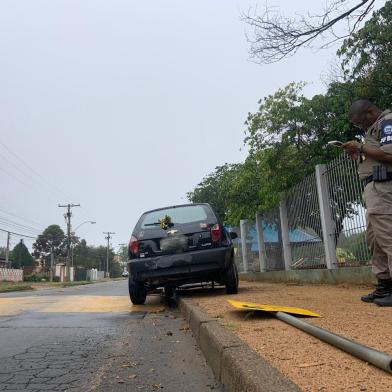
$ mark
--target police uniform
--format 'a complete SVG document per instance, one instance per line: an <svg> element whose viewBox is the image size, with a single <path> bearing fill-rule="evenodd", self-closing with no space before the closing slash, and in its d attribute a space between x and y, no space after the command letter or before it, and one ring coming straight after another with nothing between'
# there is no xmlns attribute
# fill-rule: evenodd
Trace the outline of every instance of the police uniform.
<svg viewBox="0 0 392 392"><path fill-rule="evenodd" d="M372 271L379 280L385 281L392 278L392 164L384 164L370 157L366 157L360 160L358 167L359 178L365 182L363 197L367 210L367 231L366 235L367 243L372 253ZM392 155L392 112L386 109L367 130L364 137L364 144L380 148L385 152ZM382 173L381 177L378 176Z"/></svg>

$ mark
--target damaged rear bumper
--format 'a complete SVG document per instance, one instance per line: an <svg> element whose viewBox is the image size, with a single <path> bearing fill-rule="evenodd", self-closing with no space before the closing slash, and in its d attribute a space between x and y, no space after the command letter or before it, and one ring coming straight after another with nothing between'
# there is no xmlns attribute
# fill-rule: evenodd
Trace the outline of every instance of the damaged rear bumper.
<svg viewBox="0 0 392 392"><path fill-rule="evenodd" d="M141 259L128 260L128 269L132 278L136 281L145 282L152 287L165 284L176 286L174 285L196 282L209 276L217 276L227 268L232 257L232 247L219 248L181 253Z"/></svg>

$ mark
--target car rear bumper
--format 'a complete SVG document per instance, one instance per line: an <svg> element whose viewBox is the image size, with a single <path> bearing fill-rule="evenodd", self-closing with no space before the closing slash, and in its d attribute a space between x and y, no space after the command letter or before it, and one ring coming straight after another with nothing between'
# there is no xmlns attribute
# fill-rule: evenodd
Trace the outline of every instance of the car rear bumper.
<svg viewBox="0 0 392 392"><path fill-rule="evenodd" d="M130 275L135 281L146 282L153 286L166 283L174 283L178 281L195 281L204 277L209 274L217 274L226 269L228 266L232 257L232 247L219 248L181 253L179 254L166 255L150 258L128 260L128 268Z"/></svg>

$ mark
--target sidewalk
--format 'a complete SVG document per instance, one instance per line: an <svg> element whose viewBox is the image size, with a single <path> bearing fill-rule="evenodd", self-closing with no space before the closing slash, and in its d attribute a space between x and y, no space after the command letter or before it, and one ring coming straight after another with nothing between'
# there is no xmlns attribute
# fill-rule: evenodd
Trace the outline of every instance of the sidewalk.
<svg viewBox="0 0 392 392"><path fill-rule="evenodd" d="M224 291L216 289L215 294L208 292L187 295L205 311L215 317L219 317L222 324L236 334L252 348L305 391L321 391L325 392L344 391L392 391L392 376L349 355L268 315L258 314L257 315L235 310L228 304L227 299L234 299L252 302L301 307L320 313L323 317L319 319L306 319L306 321L376 349L392 354L392 308L380 308L375 305L362 303L359 297L373 288L344 285L337 286L327 285L308 285L248 282L240 282L240 291L238 295L232 296L224 295Z"/></svg>

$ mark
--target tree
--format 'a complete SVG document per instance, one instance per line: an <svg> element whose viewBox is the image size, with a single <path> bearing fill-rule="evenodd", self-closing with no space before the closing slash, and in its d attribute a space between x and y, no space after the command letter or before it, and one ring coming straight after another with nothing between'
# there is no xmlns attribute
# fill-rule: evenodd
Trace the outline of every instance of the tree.
<svg viewBox="0 0 392 392"><path fill-rule="evenodd" d="M329 140L351 140L359 133L349 122L348 110L351 103L358 98L369 97L382 108L390 107L392 103L392 51L390 43L392 39L392 1L387 1L384 7L377 11L361 28L346 39L338 53L342 62L342 77L331 81L325 94L321 94L308 98L302 94L304 83L293 83L260 100L258 110L247 115L245 142L249 148L249 154L244 163L220 166L203 180L188 196L192 202L210 202L225 223L238 224L239 220L245 218L253 218L256 211L266 213L277 206L283 192L289 204L297 210L297 219L291 223L297 227L306 226L309 215L315 216L319 215L317 197L313 194L303 195L304 200L297 205L294 186L314 171L315 165L329 162L342 153L339 149L325 146ZM329 198L338 236L342 228L344 218L355 218L362 204L360 187L352 187L351 182L356 170L355 163L335 171L333 181L329 181ZM314 219L311 228L321 237L321 226L319 220ZM332 4L344 4L343 0ZM367 2L368 7L373 2Z"/></svg>
<svg viewBox="0 0 392 392"><path fill-rule="evenodd" d="M83 267L89 269L93 268L97 268L98 263L97 262L96 258L93 256L92 252L91 247L87 245L86 239L82 239L74 248L73 250L73 254L74 266L79 267Z"/></svg>
<svg viewBox="0 0 392 392"><path fill-rule="evenodd" d="M194 203L209 203L217 215L218 219L222 222L226 221L228 210L227 193L231 188L241 168L242 164L226 164L216 167L212 173L208 175L197 185L193 191L187 193L188 200Z"/></svg>
<svg viewBox="0 0 392 392"><path fill-rule="evenodd" d="M40 234L36 240L33 245L33 255L37 258L43 258L47 263L50 259L51 252L53 248L54 258L63 257L66 255L66 237L62 229L57 225L50 225Z"/></svg>
<svg viewBox="0 0 392 392"><path fill-rule="evenodd" d="M243 20L252 28L252 35L247 39L250 43L250 53L252 58L261 63L271 63L276 62L288 56L294 55L301 47L311 46L317 38L323 38L327 42L321 47L325 47L335 41L349 36L358 30L361 23L373 8L375 0L329 0L321 14L316 15L300 16L296 19L285 17L281 11L275 7L271 8L267 4L263 13L259 15L253 10L244 15ZM338 34L335 29L338 24L342 25L344 22L346 26L343 34Z"/></svg>
<svg viewBox="0 0 392 392"><path fill-rule="evenodd" d="M34 259L28 250L28 249L21 238L19 243L13 248L12 253L12 266L15 268L19 268L27 266L33 266L34 264Z"/></svg>
<svg viewBox="0 0 392 392"><path fill-rule="evenodd" d="M344 80L347 86L351 87L356 97L366 97L370 98L382 108L390 107L392 103L392 48L390 44L392 40L392 1L387 1L384 7L373 14L372 18L365 23L364 27L354 34L349 38L345 40L338 52L339 57L342 59L342 65Z"/></svg>

